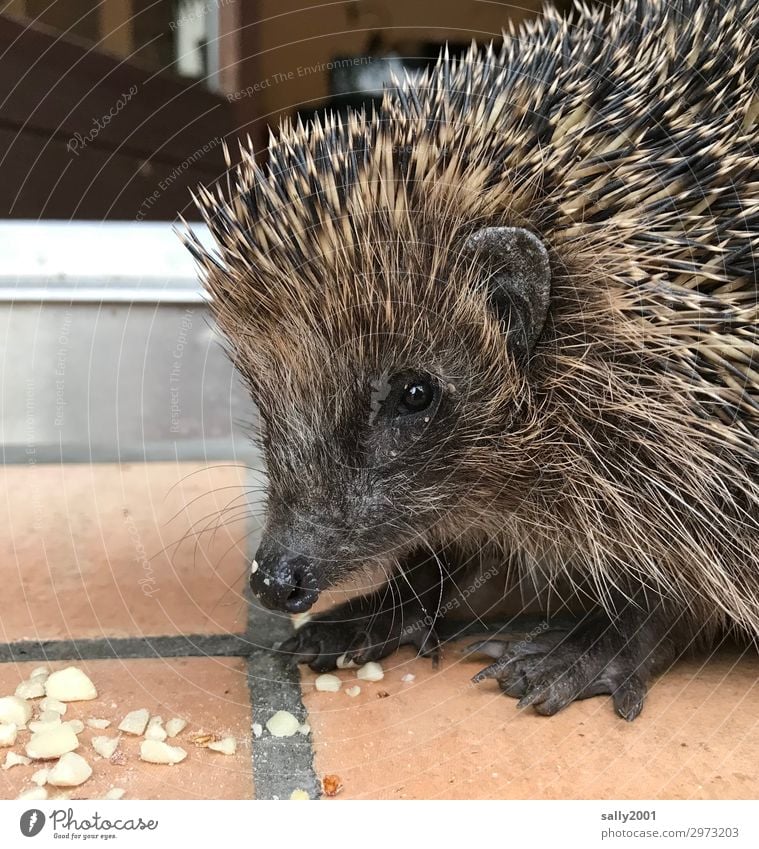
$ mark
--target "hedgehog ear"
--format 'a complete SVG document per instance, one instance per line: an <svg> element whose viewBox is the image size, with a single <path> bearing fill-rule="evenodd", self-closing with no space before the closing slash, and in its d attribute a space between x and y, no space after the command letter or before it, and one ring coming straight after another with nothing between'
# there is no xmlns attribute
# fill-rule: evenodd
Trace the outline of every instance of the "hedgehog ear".
<svg viewBox="0 0 759 849"><path fill-rule="evenodd" d="M551 275L548 253L542 241L533 233L523 228L503 227L486 227L472 234L465 242L465 250L476 254L483 262L486 270L490 272L488 291L490 304L498 316L507 325L509 344L518 358L525 359L532 350L543 329L549 307Z"/></svg>

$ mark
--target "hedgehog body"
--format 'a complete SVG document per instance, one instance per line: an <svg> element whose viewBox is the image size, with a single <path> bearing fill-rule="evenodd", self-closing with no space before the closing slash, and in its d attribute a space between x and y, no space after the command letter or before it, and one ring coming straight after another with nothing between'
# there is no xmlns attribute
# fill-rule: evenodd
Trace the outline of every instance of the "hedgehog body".
<svg viewBox="0 0 759 849"><path fill-rule="evenodd" d="M437 555L496 549L507 569L549 587L562 578L584 583L608 614L633 599L637 609L655 606L682 625L682 643L734 626L754 638L759 634L759 125L759 7L751 0L626 0L609 13L579 6L569 22L551 12L505 37L501 48L475 46L462 58L441 57L434 70L395 85L376 112L283 127L270 143L268 166L257 166L249 149L223 193L201 192L200 202L218 249L212 255L189 243L204 268L216 318L262 412L269 477L269 520L261 558L282 561L284 549L317 566L304 575L315 592L369 563L407 571L411 551L426 550L445 574ZM546 248L551 294L540 322L519 281L520 265L533 267L538 253L482 234L530 233ZM494 309L491 295L502 263L511 279L506 308ZM428 416L416 412L425 392L432 393Z"/></svg>

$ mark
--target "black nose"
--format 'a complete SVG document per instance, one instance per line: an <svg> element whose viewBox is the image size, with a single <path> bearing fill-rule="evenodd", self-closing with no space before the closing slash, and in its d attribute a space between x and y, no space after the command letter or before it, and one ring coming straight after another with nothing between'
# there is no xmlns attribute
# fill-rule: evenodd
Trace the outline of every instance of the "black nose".
<svg viewBox="0 0 759 849"><path fill-rule="evenodd" d="M319 592L317 570L306 557L283 554L268 558L260 548L251 570L250 583L252 591L266 607L291 613L299 613L307 610L318 600Z"/></svg>

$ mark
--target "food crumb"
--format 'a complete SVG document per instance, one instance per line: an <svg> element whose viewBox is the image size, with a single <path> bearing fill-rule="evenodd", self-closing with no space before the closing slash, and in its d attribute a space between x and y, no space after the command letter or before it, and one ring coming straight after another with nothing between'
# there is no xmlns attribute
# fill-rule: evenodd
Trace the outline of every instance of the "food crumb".
<svg viewBox="0 0 759 849"><path fill-rule="evenodd" d="M45 689L44 680L39 678L23 681L18 685L15 691L16 696L23 699L33 699L40 698L45 696Z"/></svg>
<svg viewBox="0 0 759 849"><path fill-rule="evenodd" d="M208 747L209 744L217 742L221 739L219 735L213 733L201 732L190 738L190 742L199 747Z"/></svg>
<svg viewBox="0 0 759 849"><path fill-rule="evenodd" d="M368 662L359 668L357 672L357 678L371 682L375 682L384 679L384 672L381 665L375 662Z"/></svg>
<svg viewBox="0 0 759 849"><path fill-rule="evenodd" d="M290 796L290 800L309 800L310 798L308 794L305 790L299 788L294 790L293 790Z"/></svg>
<svg viewBox="0 0 759 849"><path fill-rule="evenodd" d="M118 800L122 799L126 791L122 788L113 787L103 796L103 800Z"/></svg>
<svg viewBox="0 0 759 849"><path fill-rule="evenodd" d="M9 747L15 744L17 737L17 727L15 723L0 723L0 747Z"/></svg>
<svg viewBox="0 0 759 849"><path fill-rule="evenodd" d="M272 736L279 737L289 737L294 735L300 728L300 724L296 717L287 711L279 710L267 721L266 726Z"/></svg>
<svg viewBox="0 0 759 849"><path fill-rule="evenodd" d="M46 800L48 797L48 792L43 786L36 786L28 789L19 794L16 798L20 800Z"/></svg>
<svg viewBox="0 0 759 849"><path fill-rule="evenodd" d="M219 752L225 755L235 755L237 744L235 738L231 737L226 737L216 741L210 742L207 747L208 749Z"/></svg>
<svg viewBox="0 0 759 849"><path fill-rule="evenodd" d="M30 758L20 755L11 751L7 753L6 758L2 766L3 771L18 765L28 765L32 762Z"/></svg>
<svg viewBox="0 0 759 849"><path fill-rule="evenodd" d="M89 779L93 771L89 763L81 756L74 752L68 752L62 756L48 774L47 783L57 787L74 787L82 784Z"/></svg>
<svg viewBox="0 0 759 849"><path fill-rule="evenodd" d="M327 774L322 780L322 784L325 796L332 797L337 795L343 788L342 780L337 774Z"/></svg>
<svg viewBox="0 0 759 849"><path fill-rule="evenodd" d="M84 701L96 699L98 695L96 687L86 674L80 668L71 666L61 670L51 673L45 682L45 692L46 696L61 702Z"/></svg>
<svg viewBox="0 0 759 849"><path fill-rule="evenodd" d="M342 683L340 678L331 674L321 674L315 680L315 690L322 692L337 692L341 689Z"/></svg>
<svg viewBox="0 0 759 849"><path fill-rule="evenodd" d="M141 736L144 734L150 718L150 714L148 710L143 708L129 712L118 726L118 730L137 736Z"/></svg>
<svg viewBox="0 0 759 849"><path fill-rule="evenodd" d="M44 786L47 782L50 770L47 768L43 768L36 771L32 774L31 779L32 783L38 786Z"/></svg>
<svg viewBox="0 0 759 849"><path fill-rule="evenodd" d="M173 738L183 731L187 724L186 720L179 718L172 718L165 724L165 729L169 738Z"/></svg>
<svg viewBox="0 0 759 849"><path fill-rule="evenodd" d="M180 747L173 747L161 741L147 739L142 742L140 748L140 759L147 762L158 764L172 765L180 762L187 757L187 752Z"/></svg>
<svg viewBox="0 0 759 849"><path fill-rule="evenodd" d="M119 737L111 738L107 736L94 736L91 741L92 747L96 753L105 759L110 759L115 752L118 746L120 738Z"/></svg>

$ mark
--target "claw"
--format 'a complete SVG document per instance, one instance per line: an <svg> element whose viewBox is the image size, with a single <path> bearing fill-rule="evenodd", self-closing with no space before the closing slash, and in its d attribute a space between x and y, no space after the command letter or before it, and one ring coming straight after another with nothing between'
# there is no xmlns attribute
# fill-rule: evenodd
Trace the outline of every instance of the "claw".
<svg viewBox="0 0 759 849"><path fill-rule="evenodd" d="M275 649L279 653L290 655L289 662L295 664L301 662L302 654L300 650L300 639L298 635L295 635L282 642L281 641ZM308 658L303 657L303 661ZM314 652L313 657L317 656Z"/></svg>
<svg viewBox="0 0 759 849"><path fill-rule="evenodd" d="M414 645L421 656L431 657L433 668L438 668L442 644L435 630L425 627L411 627L409 620L411 614L416 615L420 612L412 608L406 621L407 627L403 630L399 630L402 618L398 622L394 611L386 611L384 617L373 611L364 616L347 619L320 614L299 628L297 632L279 645L278 650L287 656L291 664L307 663L314 672L328 672L338 667L338 660L343 665L352 662L357 665L380 660L393 652L401 645Z"/></svg>
<svg viewBox="0 0 759 849"><path fill-rule="evenodd" d="M545 700L548 694L549 688L544 685L540 685L533 688L518 701L517 708L522 709L534 705L536 705Z"/></svg>
<svg viewBox="0 0 759 849"><path fill-rule="evenodd" d="M437 670L440 665L442 654L442 645L440 639L434 630L429 630L419 649L419 655L426 658L430 658L433 670Z"/></svg>
<svg viewBox="0 0 759 849"><path fill-rule="evenodd" d="M628 721L633 721L641 712L646 695L647 689L644 683L640 680L638 676L633 674L613 694L612 698L615 709L619 716Z"/></svg>
<svg viewBox="0 0 759 849"><path fill-rule="evenodd" d="M495 678L500 668L498 664L494 663L478 672L478 673L471 677L471 681L476 684L490 678Z"/></svg>
<svg viewBox="0 0 759 849"><path fill-rule="evenodd" d="M476 654L483 654L497 660L506 652L511 641L498 639L485 639L471 644L461 649L462 653L466 656L470 656Z"/></svg>
<svg viewBox="0 0 759 849"><path fill-rule="evenodd" d="M544 700L533 704L535 712L543 716L552 716L565 708L572 702L573 698L561 698L554 696L550 696Z"/></svg>
<svg viewBox="0 0 759 849"><path fill-rule="evenodd" d="M518 655L511 654L509 655L503 655L492 664L482 670L470 679L475 683L479 683L487 679L494 678L498 678L507 667L518 659Z"/></svg>
<svg viewBox="0 0 759 849"><path fill-rule="evenodd" d="M345 662L351 661L358 665L362 665L372 659L369 655L373 647L370 634L366 631L360 631L355 636L345 654Z"/></svg>

